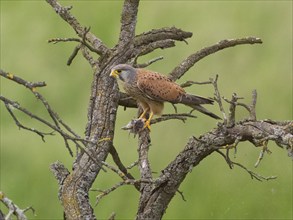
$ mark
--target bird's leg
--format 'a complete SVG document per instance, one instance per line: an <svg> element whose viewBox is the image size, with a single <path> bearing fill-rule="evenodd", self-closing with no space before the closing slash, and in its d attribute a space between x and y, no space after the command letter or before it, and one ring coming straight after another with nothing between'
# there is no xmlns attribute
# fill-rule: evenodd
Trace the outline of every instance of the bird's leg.
<svg viewBox="0 0 293 220"><path fill-rule="evenodd" d="M143 119L145 115L149 110L147 107L146 109L144 109L142 114L140 115L139 119Z"/></svg>
<svg viewBox="0 0 293 220"><path fill-rule="evenodd" d="M146 127L150 130L151 130L150 126L150 122L154 114L151 110L150 115L149 117L145 123L144 128L146 128Z"/></svg>

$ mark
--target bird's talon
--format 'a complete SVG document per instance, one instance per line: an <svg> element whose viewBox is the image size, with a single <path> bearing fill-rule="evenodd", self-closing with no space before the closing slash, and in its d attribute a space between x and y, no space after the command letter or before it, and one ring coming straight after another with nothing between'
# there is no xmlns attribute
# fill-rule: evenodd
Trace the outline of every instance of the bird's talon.
<svg viewBox="0 0 293 220"><path fill-rule="evenodd" d="M144 127L142 128L148 128L149 130L150 131L151 131L150 122L148 119L145 123Z"/></svg>

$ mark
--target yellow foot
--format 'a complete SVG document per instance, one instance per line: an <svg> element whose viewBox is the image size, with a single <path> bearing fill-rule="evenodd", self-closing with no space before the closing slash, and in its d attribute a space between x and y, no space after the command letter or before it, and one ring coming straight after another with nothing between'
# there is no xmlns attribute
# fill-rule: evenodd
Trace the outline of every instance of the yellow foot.
<svg viewBox="0 0 293 220"><path fill-rule="evenodd" d="M147 122L146 120L143 128L148 128L149 130L150 131L151 131L150 122L150 120L147 120Z"/></svg>

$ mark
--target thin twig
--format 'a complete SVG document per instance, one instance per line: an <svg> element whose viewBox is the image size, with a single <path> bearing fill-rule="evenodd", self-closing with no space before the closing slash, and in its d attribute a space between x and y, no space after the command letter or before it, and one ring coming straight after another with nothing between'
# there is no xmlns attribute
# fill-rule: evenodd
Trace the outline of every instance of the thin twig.
<svg viewBox="0 0 293 220"><path fill-rule="evenodd" d="M59 133L63 138L65 142L66 147L69 151L70 155L73 156L73 154L69 146L68 141L69 140L71 140L81 151L86 153L90 158L92 160L99 166L101 166L101 163L98 162L85 148L81 146L78 142L80 142L83 144L84 144L88 141L79 137L72 136L69 134L64 132L63 130L47 121L32 113L26 109L22 107L16 102L10 100L0 95L0 100L4 102L6 106L7 105L10 105L16 109L20 111L34 119L42 123L51 128L55 131ZM26 130L34 131L33 130L33 128L29 129ZM90 142L90 143L95 144L95 143ZM102 169L105 171L105 170L103 167Z"/></svg>
<svg viewBox="0 0 293 220"><path fill-rule="evenodd" d="M35 211L32 207L28 207L24 209L20 209L14 202L7 197L5 195L1 190L0 193L0 201L6 206L8 210L8 214L5 216L5 220L11 219L11 216L12 214L16 216L16 218L20 220L24 220L28 219L25 214L28 210L32 210L32 211L35 216Z"/></svg>
<svg viewBox="0 0 293 220"><path fill-rule="evenodd" d="M173 107L176 114L178 113L176 105L173 103L170 104L173 106Z"/></svg>
<svg viewBox="0 0 293 220"><path fill-rule="evenodd" d="M81 49L83 57L88 61L92 68L96 68L98 67L97 63L94 59L93 56L91 56L88 49L87 48L87 47L82 46Z"/></svg>
<svg viewBox="0 0 293 220"><path fill-rule="evenodd" d="M134 162L125 168L130 169L131 169L136 166L138 165L138 161L136 161Z"/></svg>
<svg viewBox="0 0 293 220"><path fill-rule="evenodd" d="M115 220L116 214L115 212L112 212L108 219L109 220Z"/></svg>
<svg viewBox="0 0 293 220"><path fill-rule="evenodd" d="M243 97L236 97L238 96L234 93L232 96L232 97L231 101L226 98L223 98L226 102L230 104L230 110L232 114L234 108L234 114L235 112L235 106L240 106L245 108L249 113L249 120L254 121L256 121L256 110L255 112L257 97L257 92L258 91L254 90L252 92L252 100L250 105L245 104L245 103L238 102L239 99L243 99ZM235 114L234 116L234 120L235 122ZM229 116L232 117L233 115ZM232 119L233 121L233 118L231 118Z"/></svg>
<svg viewBox="0 0 293 220"><path fill-rule="evenodd" d="M233 164L238 166L242 168L247 171L250 175L252 179L254 178L258 180L259 181L268 180L266 181L270 180L275 179L278 177L276 176L271 176L265 177L256 173L255 173L247 168L241 164L239 163L233 162Z"/></svg>
<svg viewBox="0 0 293 220"><path fill-rule="evenodd" d="M232 96L231 101L229 101L230 103L228 118L227 127L231 127L235 125L235 120L236 122L235 118L236 104L236 103L238 99L237 95L235 94L237 93L233 93ZM222 99L226 100L225 98Z"/></svg>
<svg viewBox="0 0 293 220"><path fill-rule="evenodd" d="M147 45L144 45L140 47L139 48L134 50L135 59L137 59L139 57L150 53L157 49L163 49L170 48L175 46L175 41L170 39L165 40L157 41L151 43Z"/></svg>
<svg viewBox="0 0 293 220"><path fill-rule="evenodd" d="M180 84L180 85L182 88L189 87L196 84L197 85L202 85L211 84L213 83L209 80L210 81L200 82L191 81L187 81L184 83Z"/></svg>
<svg viewBox="0 0 293 220"><path fill-rule="evenodd" d="M236 165L243 169L248 173L249 173L252 179L254 178L259 181L276 179L277 177L278 176L273 176L265 177L254 172L250 170L243 165L239 163L235 162L234 162L228 158L221 152L218 150L216 150L220 155L224 157L224 158L228 164L230 168L232 168L234 167L230 165Z"/></svg>
<svg viewBox="0 0 293 220"><path fill-rule="evenodd" d="M80 43L79 46L80 48L82 44L83 45L87 48L92 52L99 53L98 50L97 50L91 46L91 45L87 43L85 38L84 37L88 32L86 28L85 33L83 33L83 39L77 38L53 38L48 40L47 42L50 43L56 44L60 42L76 42Z"/></svg>
<svg viewBox="0 0 293 220"><path fill-rule="evenodd" d="M270 153L271 153L268 148L268 146L267 148L268 140L264 140L262 144L263 144L262 150L261 150L258 158L254 166L257 167L258 167L260 163L264 156L265 152Z"/></svg>
<svg viewBox="0 0 293 220"><path fill-rule="evenodd" d="M45 135L54 135L54 133L52 132L47 133L39 131L38 130L34 128L30 128L25 126L21 124L13 112L9 104L5 103L5 106L7 110L13 119L16 125L20 128L33 132L37 134L41 137L42 141L45 142Z"/></svg>
<svg viewBox="0 0 293 220"><path fill-rule="evenodd" d="M134 67L139 68L143 68L147 67L156 62L163 59L163 56L158 56L160 57L157 57L153 59L152 59L147 62L140 64L135 64Z"/></svg>
<svg viewBox="0 0 293 220"><path fill-rule="evenodd" d="M229 153L229 149L226 150L226 155L218 149L215 151L220 154L222 157L223 155L223 157L226 161L230 169L233 169L233 164L231 160L230 161Z"/></svg>
<svg viewBox="0 0 293 220"><path fill-rule="evenodd" d="M180 195L182 199L182 200L186 202L187 201L184 196L182 191L181 191L178 189L177 191Z"/></svg>
<svg viewBox="0 0 293 220"><path fill-rule="evenodd" d="M111 155L113 160L117 166L120 171L129 179L135 179L128 171L126 167L123 164L116 149L113 145L111 145L110 150L111 151L109 151ZM136 184L135 185L136 189L139 190L140 188L140 186ZM117 173L118 175L120 174L118 173Z"/></svg>
<svg viewBox="0 0 293 220"><path fill-rule="evenodd" d="M79 51L81 48L81 44L78 44L74 49L72 53L68 59L67 64L69 66L70 66L73 60L77 55Z"/></svg>
<svg viewBox="0 0 293 220"><path fill-rule="evenodd" d="M46 86L46 83L44 82L29 82L16 75L12 73L8 73L4 71L1 68L0 70L0 76L2 76L19 84L25 86L25 87L31 89L29 90L34 90L38 87L42 87Z"/></svg>
<svg viewBox="0 0 293 220"><path fill-rule="evenodd" d="M210 80L214 87L215 93L214 92L216 102L218 103L220 110L222 113L224 120L224 124L227 124L227 119L225 111L223 107L223 106L220 93L218 87L217 83L218 77L218 75L216 75L215 79L213 79L211 78Z"/></svg>
<svg viewBox="0 0 293 220"><path fill-rule="evenodd" d="M160 122L169 120L174 119L180 120L184 122L188 119L186 118L197 118L197 117L191 114L187 113L183 113L181 114L164 114L160 117L151 120L151 124L155 124Z"/></svg>
<svg viewBox="0 0 293 220"><path fill-rule="evenodd" d="M77 20L70 12L71 7L64 7L61 5L55 0L46 0L52 7L57 14L72 27L79 36L79 37L83 38L84 36L84 32L85 28L81 26L79 22ZM108 47L98 38L90 32L89 31L86 35L86 40L91 43L92 46L97 54L101 56L107 54L109 51Z"/></svg>
<svg viewBox="0 0 293 220"><path fill-rule="evenodd" d="M109 164L104 161L100 162L106 167L112 171L114 172L125 181L126 180L128 180L128 177L121 171L115 167Z"/></svg>
<svg viewBox="0 0 293 220"><path fill-rule="evenodd" d="M143 45L147 45L154 42L159 41L168 40L185 41L186 43L186 39L191 37L193 33L184 31L175 27L164 27L166 28L154 29L150 31L146 32L145 32L136 36L134 42L134 43L136 47Z"/></svg>
<svg viewBox="0 0 293 220"><path fill-rule="evenodd" d="M99 194L96 198L96 201L95 206L97 206L101 199L109 194L122 186L127 185L134 185L144 183L153 183L153 181L146 179L135 180L125 179L125 180L118 183L114 185L110 188L106 190L93 189L90 191L98 191L103 193Z"/></svg>

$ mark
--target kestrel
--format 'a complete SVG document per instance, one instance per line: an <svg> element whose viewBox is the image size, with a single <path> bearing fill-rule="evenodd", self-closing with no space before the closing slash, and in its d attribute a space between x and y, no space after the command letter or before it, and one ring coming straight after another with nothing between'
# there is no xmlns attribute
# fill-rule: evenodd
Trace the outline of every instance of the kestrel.
<svg viewBox="0 0 293 220"><path fill-rule="evenodd" d="M148 127L150 130L150 121L154 115L161 115L164 107L164 102L169 102L174 104L181 103L185 105L189 106L198 111L211 117L217 119L221 119L218 116L208 111L208 110L201 106L201 104L213 104L213 100L195 95L190 94L186 93L184 89L179 85L171 80L166 76L160 74L149 70L136 68L126 64L120 64L113 67L111 71L110 75L121 80L122 81L122 85L126 93L135 99L142 108L144 112L140 115L139 119L144 119L145 115L149 113L148 119L146 119L144 127Z"/></svg>

